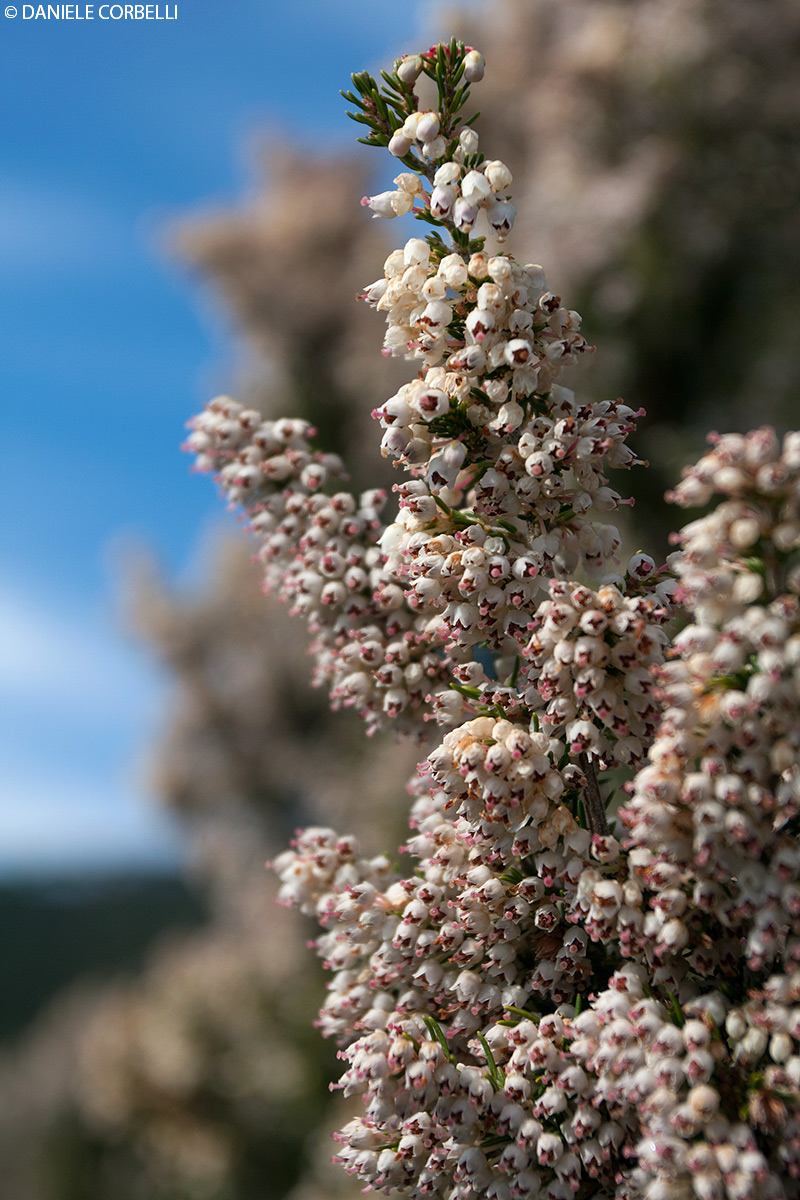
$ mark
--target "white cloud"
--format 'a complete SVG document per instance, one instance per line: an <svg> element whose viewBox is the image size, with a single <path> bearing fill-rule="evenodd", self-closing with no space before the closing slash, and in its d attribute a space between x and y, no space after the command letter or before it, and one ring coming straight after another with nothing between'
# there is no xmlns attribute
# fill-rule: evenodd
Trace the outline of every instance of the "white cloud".
<svg viewBox="0 0 800 1200"><path fill-rule="evenodd" d="M85 717L103 723L128 717L134 712L143 710L154 698L157 690L156 673L147 666L143 655L125 644L120 636L74 612L45 606L34 597L0 582L0 697L6 709L15 702L36 703L49 709L62 708L70 718Z"/></svg>
<svg viewBox="0 0 800 1200"><path fill-rule="evenodd" d="M100 622L92 623L84 614L48 606L19 588L0 582L0 707L3 713L4 764L0 784L0 870L61 868L143 861L174 860L178 843L167 818L130 784L160 705L161 687L156 673L144 658Z"/></svg>
<svg viewBox="0 0 800 1200"><path fill-rule="evenodd" d="M133 791L121 790L111 794L95 780L26 770L3 780L5 795L0 805L0 872L81 870L87 868L177 862L181 856L181 841L168 817Z"/></svg>

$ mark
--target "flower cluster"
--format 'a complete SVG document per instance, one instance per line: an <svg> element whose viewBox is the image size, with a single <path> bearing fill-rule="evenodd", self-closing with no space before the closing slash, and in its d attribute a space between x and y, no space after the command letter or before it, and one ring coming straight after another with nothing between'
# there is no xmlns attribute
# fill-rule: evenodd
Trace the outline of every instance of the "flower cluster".
<svg viewBox="0 0 800 1200"><path fill-rule="evenodd" d="M336 456L313 451L307 439L313 432L305 421L294 420L262 421L259 414L221 396L192 421L187 447L197 455L198 470L215 470L231 503L241 505L261 543L259 556L265 567L265 587L290 603L294 612L305 617L314 640L315 682L328 685L334 704L356 705L373 727L407 709L419 708L443 668L435 649L415 631L415 617L405 604L402 590L384 569L378 542L383 528L379 516L386 494L373 490L356 497L346 492L326 493L325 486L344 477L343 465Z"/></svg>
<svg viewBox="0 0 800 1200"><path fill-rule="evenodd" d="M639 415L618 400L582 405L559 377L586 348L579 317L548 291L540 268L488 250L464 211L505 204L510 174L501 162L485 161L460 109L484 68L478 53L456 42L398 61L382 88L367 74L354 76L356 118L407 167L393 191L368 201L378 217L410 212L434 228L389 255L383 277L363 293L387 317L386 352L408 357L419 373L374 411L383 431L382 450L404 473L393 520L380 523L381 496L341 493L342 464L313 450L300 422L257 422L230 401L217 402L195 422L190 442L261 539L268 584L309 619L318 674L336 701L357 704L373 727L386 720L430 743L410 789L414 797L405 864L361 856L356 839L314 826L275 862L284 901L318 917L323 930L315 946L333 976L319 1025L339 1042L344 1094L362 1096L365 1110L340 1132L338 1160L368 1188L458 1200L592 1197L625 1200L766 1200L800 1196L800 855L795 844L800 815L800 439L763 432L720 438L672 497L680 504L723 502L682 532L668 570L639 552L617 571L621 537L604 518L623 502L605 472L639 462L626 443ZM438 107L421 110L414 85L424 73L437 85ZM677 600L690 622L669 646L668 624ZM628 797L615 815L612 797L620 788Z"/></svg>
<svg viewBox="0 0 800 1200"><path fill-rule="evenodd" d="M692 897L688 922L681 903L669 924L671 948L679 949L694 940L693 965L703 975L739 972L739 954L753 972L780 962L789 972L800 966L800 854L795 837L800 798L800 437L787 434L782 447L772 431L762 429L746 436L713 437L714 449L689 471L672 496L679 504L706 504L715 493L725 498L710 514L684 527L676 564L682 598L693 618L673 642L679 655L665 671L667 710L650 752L650 763L638 776L622 818L644 856L638 869L683 898Z"/></svg>
<svg viewBox="0 0 800 1200"><path fill-rule="evenodd" d="M415 805L413 821L419 831L408 845L419 870L405 879L391 872L386 859L360 860L353 840L323 829L308 829L275 865L283 880L282 898L318 915L326 929L316 945L336 977L319 1019L323 1030L345 1045L341 1055L348 1065L339 1083L346 1095L363 1095L367 1110L342 1132L340 1161L371 1187L415 1187L422 1194L456 1186L458 1196L472 1196L492 1183L498 1195L528 1196L549 1180L555 1198L564 1180L578 1180L581 1165L556 1131L573 1115L572 1101L586 1090L587 1077L561 1049L572 1006L563 1001L591 976L589 937L609 933L613 887L602 889L603 869L596 871L595 888L574 899L587 918L582 928L564 928L558 912L562 890L555 872L559 861L572 867L571 892L589 853L590 836L563 812L516 847L532 874L514 881L489 865L469 835L469 822L450 816L447 796L427 791ZM609 844L594 849L611 872L620 851ZM557 1007L550 1016L520 1006L536 1004L538 995ZM598 1163L610 1161L612 1139L604 1132Z"/></svg>
<svg viewBox="0 0 800 1200"><path fill-rule="evenodd" d="M557 581L550 583L551 599L540 605L533 619L534 632L524 654L537 670L536 689L546 705L542 720L551 726L565 726L570 749L588 752L608 766L640 762L653 738L659 713L653 667L662 663L667 636L663 626L670 613L671 579L636 595L636 580L648 577L654 568L653 560L640 554L630 561L628 580L609 583L595 591L582 584Z"/></svg>
<svg viewBox="0 0 800 1200"><path fill-rule="evenodd" d="M492 418L497 428L509 432L520 425L524 412L517 401L537 388L545 393L564 367L590 348L580 331L580 315L562 308L560 298L548 291L541 267L514 262L505 256L475 252L465 261L461 254L445 252L446 246L411 237L404 247L392 252L384 264L384 276L366 287L363 297L378 310L386 313L387 327L383 348L387 354L420 359L428 367L446 358L449 370L457 375L447 390L430 378L424 381L428 387L466 401L487 374L496 384L474 400L493 406ZM417 387L400 393L412 410L387 411L387 424L400 426L431 421L447 413L451 405L441 398L420 399L425 389ZM473 416L475 426L487 423L488 417L476 407ZM393 453L391 441L384 448Z"/></svg>

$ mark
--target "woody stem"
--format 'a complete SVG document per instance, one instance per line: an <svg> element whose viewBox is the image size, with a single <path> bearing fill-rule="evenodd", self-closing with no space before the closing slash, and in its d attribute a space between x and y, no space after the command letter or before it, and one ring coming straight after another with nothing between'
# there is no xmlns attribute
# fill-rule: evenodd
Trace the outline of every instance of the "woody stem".
<svg viewBox="0 0 800 1200"><path fill-rule="evenodd" d="M579 763L586 779L587 788L584 797L584 806L590 830L594 834L601 836L607 836L610 832L606 816L605 807L600 791L595 764L584 751L579 756Z"/></svg>

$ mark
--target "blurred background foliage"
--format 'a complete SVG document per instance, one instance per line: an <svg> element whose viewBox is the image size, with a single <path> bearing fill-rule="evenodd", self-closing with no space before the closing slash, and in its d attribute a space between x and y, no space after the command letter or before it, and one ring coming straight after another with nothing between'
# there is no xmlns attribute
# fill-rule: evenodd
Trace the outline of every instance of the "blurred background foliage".
<svg viewBox="0 0 800 1200"><path fill-rule="evenodd" d="M354 1193L346 1176L329 1167L333 1054L310 1027L323 985L304 943L311 932L295 914L276 908L264 861L284 846L296 825L321 822L356 831L370 849L397 845L405 819L402 783L416 758L412 748L364 739L357 719L328 712L324 696L310 691L302 636L279 606L262 596L248 548L234 535L209 548L207 582L199 595L177 594L143 558L129 580L129 621L172 678L170 718L152 757L152 788L178 819L191 850L192 875L7 886L2 890L4 976L15 981L0 1003L0 1157L7 1200L308 1200ZM511 252L544 262L550 286L584 314L584 329L599 349L575 386L647 407L638 446L653 468L629 483L639 498L627 536L665 554L671 518L660 498L685 460L698 454L706 430L796 423L800 355L797 350L800 152L800 10L794 0L562 0L499 0L485 11L440 14L437 28L482 48L490 70L477 94L483 147L512 166L518 216ZM356 487L392 482L376 455L369 413L405 376L405 367L380 357L381 323L353 297L377 275L395 229L367 220L357 201L376 167L361 153L331 161L268 143L257 165L259 191L241 208L187 221L174 232L174 251L235 320L240 350L231 390L269 415L302 414L315 423L326 446L346 454Z"/></svg>

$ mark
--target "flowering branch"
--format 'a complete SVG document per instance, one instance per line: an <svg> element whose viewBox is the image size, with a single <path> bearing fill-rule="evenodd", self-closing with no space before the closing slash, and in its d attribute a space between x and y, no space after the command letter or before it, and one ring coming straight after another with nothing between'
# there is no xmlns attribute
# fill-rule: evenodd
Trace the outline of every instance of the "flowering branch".
<svg viewBox="0 0 800 1200"><path fill-rule="evenodd" d="M393 252L363 298L387 317L383 352L414 362L416 375L376 409L384 453L403 474L394 517L383 523L384 494L340 492L343 463L312 448L313 431L299 421L266 422L224 398L196 419L188 442L259 536L267 583L309 622L317 681L327 683L333 703L357 706L371 730L390 724L426 745L411 791L410 873L360 854L356 840L319 827L306 830L276 863L284 900L318 916L323 930L316 947L333 976L319 1025L341 1044L343 1093L362 1095L366 1109L340 1133L339 1160L368 1187L470 1200L474 1197L766 1198L796 1195L800 1167L800 857L796 845L800 742L800 441L791 434L781 447L771 431L721 438L672 497L681 504L726 497L717 509L684 529L669 572L640 552L619 570L620 535L605 517L624 503L605 473L639 463L626 441L640 415L617 400L581 404L560 378L588 349L577 315L548 290L542 268L484 248L489 236L502 241L513 223L508 167L480 153L478 135L459 114L484 66L479 53L455 42L398 61L380 85L366 73L353 77L353 116L406 167L392 190L364 200L378 218L412 212L434 229ZM420 110L414 85L423 74L438 84L438 110ZM668 647L676 578L689 624ZM629 798L610 822L610 787L621 782Z"/></svg>

